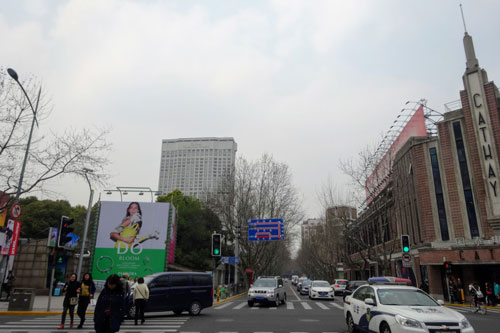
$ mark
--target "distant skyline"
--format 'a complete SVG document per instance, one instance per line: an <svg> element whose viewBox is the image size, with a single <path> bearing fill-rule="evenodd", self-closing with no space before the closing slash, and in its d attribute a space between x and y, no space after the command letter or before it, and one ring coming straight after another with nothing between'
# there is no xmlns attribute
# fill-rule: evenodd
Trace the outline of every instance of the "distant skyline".
<svg viewBox="0 0 500 333"><path fill-rule="evenodd" d="M51 98L53 110L49 119L41 123L34 136L52 131L60 134L65 129L111 127L110 141L113 145L108 171L112 176L106 189L118 186L146 186L157 190L162 139L190 137L233 137L238 144L238 155L254 161L266 152L290 167L294 183L303 199L306 218L317 218L322 210L315 196L321 187L330 177L340 190L347 190L347 178L339 171L339 160L354 159L360 150L379 141L407 101L428 100L428 107L444 113L444 104L459 99L465 65L465 56L462 43L464 32L459 3L463 4L468 32L472 36L480 66L486 69L490 80L500 81L500 45L498 41L500 2L492 0L395 1L301 1L297 0L245 1L196 1L68 0L64 1L22 0L4 2L0 14L0 30L3 46L0 50L1 68L15 68L21 79L33 74L42 80L43 90ZM67 177L43 187L58 193L35 194L41 199L64 199L73 204L88 205L89 188L85 180ZM102 188L96 188L95 200L120 200L118 193L107 197ZM129 194L128 201L142 198Z"/></svg>

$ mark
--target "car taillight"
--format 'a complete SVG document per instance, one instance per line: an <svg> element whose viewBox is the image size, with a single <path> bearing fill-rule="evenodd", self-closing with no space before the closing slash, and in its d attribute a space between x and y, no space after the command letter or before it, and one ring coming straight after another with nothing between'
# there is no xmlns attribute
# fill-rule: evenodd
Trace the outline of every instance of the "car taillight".
<svg viewBox="0 0 500 333"><path fill-rule="evenodd" d="M340 286L336 284L335 287L338 288Z"/></svg>

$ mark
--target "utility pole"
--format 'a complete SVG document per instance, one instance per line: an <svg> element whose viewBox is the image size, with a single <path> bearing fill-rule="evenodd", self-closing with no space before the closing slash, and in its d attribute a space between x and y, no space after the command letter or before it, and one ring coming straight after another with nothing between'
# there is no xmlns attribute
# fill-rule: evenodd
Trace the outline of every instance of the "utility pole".
<svg viewBox="0 0 500 333"><path fill-rule="evenodd" d="M237 261L239 257L239 239L241 234L240 232L240 228L241 228L238 224L236 227L235 247L235 261L234 280L235 290L235 294L238 294L239 290L238 285L238 261Z"/></svg>

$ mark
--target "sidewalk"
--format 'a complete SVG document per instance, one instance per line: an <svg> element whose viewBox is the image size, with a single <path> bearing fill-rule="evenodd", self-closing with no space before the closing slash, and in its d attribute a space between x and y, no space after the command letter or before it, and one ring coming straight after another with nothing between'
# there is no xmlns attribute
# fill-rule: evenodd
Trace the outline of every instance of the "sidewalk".
<svg viewBox="0 0 500 333"><path fill-rule="evenodd" d="M50 308L48 312L47 309L49 296L41 296L35 295L32 311L8 311L9 301L0 301L0 315L5 315L28 314L61 314L63 309L63 304L64 296L52 296L51 301ZM87 313L93 313L94 307L89 305ZM95 298L97 299L98 295L96 293Z"/></svg>
<svg viewBox="0 0 500 333"><path fill-rule="evenodd" d="M468 304L460 303L445 303L446 306L464 307L468 307L467 308L471 305ZM487 309L495 309L500 310L500 306L496 305L498 306L486 306Z"/></svg>
<svg viewBox="0 0 500 333"><path fill-rule="evenodd" d="M59 315L62 313L64 296L53 296L51 299L51 303L50 310L47 312L47 308L49 296L35 296L33 307L32 311L8 311L8 306L9 302L5 301L0 301L0 315L25 315L29 314L36 315ZM217 305L236 298L246 294L246 292L239 294L234 296L219 300L218 303L216 298L214 298L213 306ZM89 305L87 310L87 314L93 314L94 306ZM95 299L97 299L99 295L96 292Z"/></svg>

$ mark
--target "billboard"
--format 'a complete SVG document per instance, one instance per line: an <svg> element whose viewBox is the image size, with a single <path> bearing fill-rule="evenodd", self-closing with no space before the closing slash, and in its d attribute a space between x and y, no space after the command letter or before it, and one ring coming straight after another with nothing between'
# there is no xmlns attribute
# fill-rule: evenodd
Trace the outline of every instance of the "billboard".
<svg viewBox="0 0 500 333"><path fill-rule="evenodd" d="M365 189L367 198L366 202L369 203L387 186L392 167L396 154L411 137L421 136L425 137L427 134L426 130L424 113L422 104L415 112L394 141L365 182Z"/></svg>
<svg viewBox="0 0 500 333"><path fill-rule="evenodd" d="M284 239L284 223L283 219L255 219L248 222L248 241L264 241L279 240Z"/></svg>
<svg viewBox="0 0 500 333"><path fill-rule="evenodd" d="M111 274L121 275L126 272L132 277L141 276L164 271L165 253L170 203L109 202L104 200L101 204L93 267L93 277L97 280L104 280Z"/></svg>

